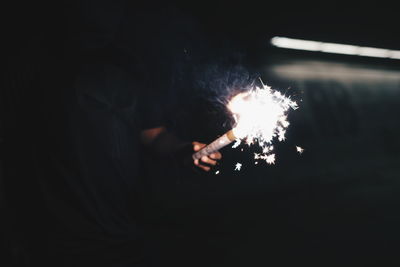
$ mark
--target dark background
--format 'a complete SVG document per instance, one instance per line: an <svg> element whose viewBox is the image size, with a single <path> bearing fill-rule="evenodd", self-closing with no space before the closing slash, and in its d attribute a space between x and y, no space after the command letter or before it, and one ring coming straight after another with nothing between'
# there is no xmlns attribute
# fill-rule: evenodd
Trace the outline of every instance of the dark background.
<svg viewBox="0 0 400 267"><path fill-rule="evenodd" d="M253 164L251 149L243 147L243 151L223 148L224 159L218 168L221 174L203 174L172 170L167 175L151 172L144 186L144 219L153 238L155 261L164 265L187 266L288 266L294 264L330 266L391 266L400 264L397 254L400 239L399 184L400 128L398 121L400 98L400 66L398 60L377 59L284 50L271 47L268 42L272 36L279 36L394 49L400 50L400 41L398 35L398 20L394 4L383 2L295 1L245 1L237 3L228 1L194 2L175 3L184 13L204 27L209 42L217 44L227 53L241 54L244 68L260 75L264 82L301 100L299 109L291 114L287 142L277 145L277 161L275 165ZM41 216L33 211L25 211L24 207L33 197L28 165L22 166L25 143L35 125L26 119L23 107L27 95L43 83L43 74L52 69L55 57L63 57L64 37L63 10L68 7L53 3L13 2L2 10L2 39L6 69L2 77L0 125L1 167L7 166L1 176L1 221L2 255L0 264L29 266L30 253L27 236L35 230L26 225L30 216ZM206 98L192 104L187 112L193 118L183 126L178 124L176 132L207 142L226 130L224 114ZM302 155L296 154L294 145L299 145L306 150ZM241 172L233 171L236 161L244 164ZM20 222L21 210L26 221ZM164 173L168 168L159 164Z"/></svg>

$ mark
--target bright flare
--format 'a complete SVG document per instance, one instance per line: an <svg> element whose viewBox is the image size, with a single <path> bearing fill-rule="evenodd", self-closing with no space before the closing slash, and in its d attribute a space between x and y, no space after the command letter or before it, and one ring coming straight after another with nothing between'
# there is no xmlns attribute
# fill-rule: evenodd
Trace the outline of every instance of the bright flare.
<svg viewBox="0 0 400 267"><path fill-rule="evenodd" d="M237 95L228 103L228 107L232 114L235 120L235 125L233 129L233 133L238 140L233 147L237 147L242 142L251 145L257 143L261 148L262 152L254 155L254 159L263 159L269 164L275 164L275 155L273 152L273 140L284 141L287 127L290 125L287 119L287 114L290 109L298 109L298 104L289 98L265 85L262 88L257 86L251 90Z"/></svg>

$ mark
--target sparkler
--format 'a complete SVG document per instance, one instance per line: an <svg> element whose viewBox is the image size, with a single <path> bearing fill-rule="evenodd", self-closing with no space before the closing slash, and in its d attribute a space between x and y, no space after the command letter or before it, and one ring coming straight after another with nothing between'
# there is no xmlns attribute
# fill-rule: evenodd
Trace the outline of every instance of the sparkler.
<svg viewBox="0 0 400 267"><path fill-rule="evenodd" d="M297 103L293 101L288 97L266 85L262 84L262 87L254 86L251 90L237 94L229 102L227 106L231 113L235 121L234 128L215 140L204 148L192 155L193 159L200 159L201 157L209 155L217 151L235 141L233 148L237 147L243 142L248 145L258 144L261 147L262 153L255 153L254 158L264 160L269 164L273 164L275 160L274 148L272 143L275 138L279 141L285 141L286 130L290 124L287 120L287 114L290 109L294 110L298 108Z"/></svg>

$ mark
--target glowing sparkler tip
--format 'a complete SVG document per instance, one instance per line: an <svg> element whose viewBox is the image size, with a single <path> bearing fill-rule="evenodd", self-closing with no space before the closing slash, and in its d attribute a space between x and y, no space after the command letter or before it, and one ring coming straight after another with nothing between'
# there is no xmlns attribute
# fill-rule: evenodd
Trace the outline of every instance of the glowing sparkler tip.
<svg viewBox="0 0 400 267"><path fill-rule="evenodd" d="M215 175L217 175L221 172L219 171L217 171L216 170Z"/></svg>
<svg viewBox="0 0 400 267"><path fill-rule="evenodd" d="M232 130L237 139L231 148L237 148L241 143L249 145L259 144L262 152L254 154L254 160L263 159L269 164L275 164L275 154L271 154L274 149L273 140L285 141L286 130L290 124L288 121L288 113L290 109L296 110L298 107L297 103L290 98L266 85L265 85L260 78L262 86L255 86L248 91L239 93L230 100L227 106L231 112L235 121L235 124ZM239 171L242 165L237 162L235 170Z"/></svg>

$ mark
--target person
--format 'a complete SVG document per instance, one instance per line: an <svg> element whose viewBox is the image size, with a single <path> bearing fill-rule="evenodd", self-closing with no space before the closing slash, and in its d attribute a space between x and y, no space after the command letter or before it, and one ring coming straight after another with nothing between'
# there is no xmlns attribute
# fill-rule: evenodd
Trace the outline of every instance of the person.
<svg viewBox="0 0 400 267"><path fill-rule="evenodd" d="M145 262L145 234L137 218L138 203L139 163L143 150L151 151L160 161L170 157L208 172L221 158L219 151L199 160L192 160L191 155L206 145L199 142L182 142L168 130L165 115L165 78L155 48L163 45L154 41L151 37L161 24L151 24L149 19L143 20L142 10L136 6L126 6L128 1L97 1L93 3L80 1L78 10L71 9L67 15L77 20L68 26L69 33L64 60L55 65L60 73L46 80L42 88L42 95L37 98L38 122L34 147L36 176L46 205L47 217L43 219L42 231L46 233L44 237L46 248L38 259L38 264L56 266L142 266Z"/></svg>

